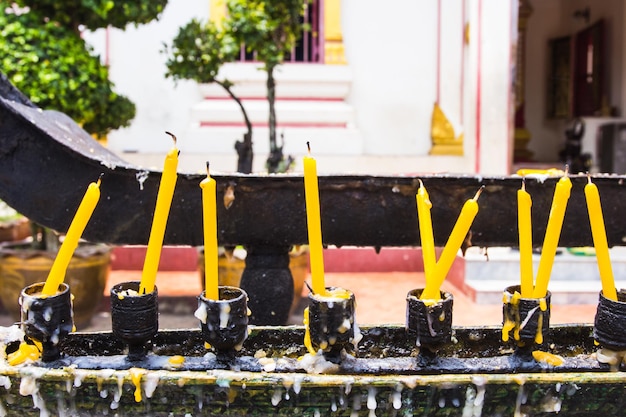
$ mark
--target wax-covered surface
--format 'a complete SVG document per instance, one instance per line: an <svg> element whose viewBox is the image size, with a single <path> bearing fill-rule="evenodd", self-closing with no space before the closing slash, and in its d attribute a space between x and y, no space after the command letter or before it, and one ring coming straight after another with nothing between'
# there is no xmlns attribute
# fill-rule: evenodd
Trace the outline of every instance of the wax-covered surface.
<svg viewBox="0 0 626 417"><path fill-rule="evenodd" d="M620 415L625 378L623 372L615 372L595 360L591 326L554 326L547 334L543 349L563 357L563 365L555 367L546 363L524 362L513 356L511 346L501 342L501 328L455 328L453 342L441 350L439 359L427 364L418 362L413 341L408 339L402 326L385 326L362 328L363 336L356 357L346 357L335 374L306 373L297 358L305 353L302 341L303 327L251 327L250 336L234 361L228 364L219 363L213 355L205 356L200 330L161 331L154 339L154 353L144 361L129 364L122 353L123 345L108 333L72 334L63 342L62 348L69 356L47 368L28 366L21 368L3 367L0 378L6 388L0 388L0 404L7 408L7 398L11 397L11 410L26 415L39 415L40 411L33 407L33 398L41 399L48 413L58 414L60 410L77 410L83 415L100 415L114 411L118 415L232 415L319 415L350 416L355 410L367 414L371 409L378 416L397 415L400 410L420 415L446 416L477 415L512 415L516 412L533 415L558 411L563 415L596 416L600 409L605 416ZM96 352L105 357L82 356Z"/></svg>

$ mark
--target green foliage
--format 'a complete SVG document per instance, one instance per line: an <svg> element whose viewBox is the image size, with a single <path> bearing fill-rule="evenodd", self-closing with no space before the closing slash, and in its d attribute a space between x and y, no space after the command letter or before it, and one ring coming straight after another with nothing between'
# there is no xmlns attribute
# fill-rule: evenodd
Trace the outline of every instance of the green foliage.
<svg viewBox="0 0 626 417"><path fill-rule="evenodd" d="M239 51L239 46L230 34L218 28L211 22L205 24L195 19L180 28L170 47L165 43L162 52L169 56L166 61L166 77L176 80L193 80L199 83L218 83L238 105L242 113L247 129L243 142L237 142L235 148L238 154L238 171L246 173L250 173L252 169L252 125L242 102L232 90L233 84L226 79L217 79L220 68L224 63L234 61Z"/></svg>
<svg viewBox="0 0 626 417"><path fill-rule="evenodd" d="M266 69L275 67L284 61L284 57L294 46L303 28L302 18L306 2L301 0L227 0L228 16L224 24L227 29L240 44L245 44L248 51L256 51L257 59L265 64Z"/></svg>
<svg viewBox="0 0 626 417"><path fill-rule="evenodd" d="M24 217L14 209L4 202L5 201L0 200L0 224L7 223L19 219Z"/></svg>
<svg viewBox="0 0 626 417"><path fill-rule="evenodd" d="M114 92L113 85L109 79L108 68L101 64L99 57L93 54L92 48L86 44L79 34L35 11L24 8L20 9L8 1L0 1L0 6L5 12L0 15L0 71L4 72L12 83L35 103L42 108L59 110L83 125L88 132L102 137L112 130L129 126L135 115L135 106L129 99Z"/></svg>
<svg viewBox="0 0 626 417"><path fill-rule="evenodd" d="M266 162L266 167L269 173L280 172L290 166L289 161L285 162L282 150L284 145L278 145L276 138L275 84L274 69L284 62L285 54L289 53L294 46L304 27L303 18L306 0L228 0L228 18L224 23L226 30L241 44L245 44L247 50L256 52L256 58L264 64L264 68L267 73L267 98L269 106L269 136L270 154Z"/></svg>
<svg viewBox="0 0 626 417"><path fill-rule="evenodd" d="M276 141L275 92L274 68L284 62L285 55L291 51L304 27L303 16L307 0L227 0L228 13L220 29L211 23L205 24L195 20L180 28L171 46L165 45L163 52L168 54L166 76L177 80L188 79L203 83L215 82L222 86L239 105L245 118L249 133L245 143L251 155L251 125L241 102L233 93L229 81L216 79L220 68L224 63L235 61L243 44L249 52L254 51L258 61L262 62L267 73L267 98L269 106L269 131L270 155L266 165L270 173L288 170L292 163L290 159L285 160L280 147Z"/></svg>
<svg viewBox="0 0 626 417"><path fill-rule="evenodd" d="M110 0L18 0L14 2L22 6L27 6L41 15L64 26L77 29L79 25L83 25L92 30L109 26L122 29L130 23L137 25L147 23L159 17L167 4L167 0L114 1Z"/></svg>
<svg viewBox="0 0 626 417"><path fill-rule="evenodd" d="M230 35L219 30L212 22L206 24L195 19L181 27L171 46L165 45L162 52L168 55L166 63L167 71L165 75L176 80L182 80L187 79L196 81L200 83L209 83L216 82L216 77L220 68L224 63L234 61L239 50L239 46Z"/></svg>

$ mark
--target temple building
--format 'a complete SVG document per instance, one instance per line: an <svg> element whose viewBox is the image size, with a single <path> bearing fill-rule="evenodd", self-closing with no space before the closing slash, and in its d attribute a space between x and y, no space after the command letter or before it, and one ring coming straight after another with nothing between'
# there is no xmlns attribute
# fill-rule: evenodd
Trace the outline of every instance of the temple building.
<svg viewBox="0 0 626 417"><path fill-rule="evenodd" d="M277 130L286 154L296 157L296 171L302 171L300 157L306 153L306 141L311 143L321 173L402 174L451 172L490 175L508 174L523 166L562 166L564 160L581 157L564 152L567 132L575 119L584 123L580 153L591 154L591 163L597 170L601 156L597 150L598 133L604 132L605 148L619 132L620 114L626 103L626 55L621 51L626 33L619 23L626 17L626 6L620 1L523 0L397 1L392 4L370 1L340 0L316 0L309 3L304 17L310 26L284 64L277 69ZM137 28L102 30L85 36L109 65L117 89L137 103L137 115L131 127L110 134L108 147L132 163L158 167L171 144L165 129L178 135L182 170L189 172L201 171L208 158L216 171L236 171L235 141L241 140L246 127L237 104L217 85L166 80L163 43L171 43L179 28L194 18L219 22L226 12L224 0L170 0L160 20ZM264 73L252 55L242 51L241 61L224 65L220 74L232 81L253 123L254 172L263 172L268 150L268 111ZM618 170L621 163L613 158L611 168Z"/></svg>

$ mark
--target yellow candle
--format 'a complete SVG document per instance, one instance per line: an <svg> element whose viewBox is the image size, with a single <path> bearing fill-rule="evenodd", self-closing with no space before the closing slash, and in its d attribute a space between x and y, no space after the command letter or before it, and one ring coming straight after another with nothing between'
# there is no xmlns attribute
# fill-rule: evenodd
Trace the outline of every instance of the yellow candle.
<svg viewBox="0 0 626 417"><path fill-rule="evenodd" d="M436 264L432 280L426 283L426 286L420 298L425 299L440 300L440 288L452 265L461 246L467 235L475 217L478 212L478 207L477 200L484 187L481 187L473 198L466 201L448 239L441 255Z"/></svg>
<svg viewBox="0 0 626 417"><path fill-rule="evenodd" d="M436 263L436 255L435 251L431 215L431 211L432 205L428 193L421 180L420 181L420 186L416 195L416 199L418 215L420 238L423 258L424 268L427 286L432 277Z"/></svg>
<svg viewBox="0 0 626 417"><path fill-rule="evenodd" d="M71 223L42 290L42 294L48 296L56 294L60 284L63 283L66 271L74 252L78 245L81 236L100 198L100 180L90 183Z"/></svg>
<svg viewBox="0 0 626 417"><path fill-rule="evenodd" d="M517 192L518 208L518 225L519 239L520 261L521 294L523 298L528 298L532 297L533 287L532 243L532 234L531 211L532 202L530 194L525 189L525 182L522 182L522 188Z"/></svg>
<svg viewBox="0 0 626 417"><path fill-rule="evenodd" d="M310 156L310 147L307 141L307 146L309 149L309 155L303 158L304 170L304 180L307 222L308 238L309 242L310 264L312 280L313 293L322 295L326 293L324 278L323 246L321 232L320 206L319 199L318 179L315 159Z"/></svg>
<svg viewBox="0 0 626 417"><path fill-rule="evenodd" d="M593 239L602 286L602 290L605 297L617 302L617 294L614 282L614 278L610 258L600 199L598 190L596 185L591 182L590 176L588 183L585 187L585 194Z"/></svg>
<svg viewBox="0 0 626 417"><path fill-rule="evenodd" d="M151 293L154 289L156 278L165 231L177 178L177 174L178 156L179 152L176 146L176 137L167 131L166 133L173 137L174 142L174 146L168 153L166 157L159 187L150 235L140 284L139 293L144 294Z"/></svg>
<svg viewBox="0 0 626 417"><path fill-rule="evenodd" d="M542 298L546 296L548 284L557 249L565 213L572 185L570 180L566 174L557 183L551 207L546 231L543 243L542 252L536 278L536 284L533 293L533 298Z"/></svg>
<svg viewBox="0 0 626 417"><path fill-rule="evenodd" d="M548 169L520 169L515 173L520 176L535 175L559 176L562 176L566 173L562 170L554 168Z"/></svg>
<svg viewBox="0 0 626 417"><path fill-rule="evenodd" d="M218 281L218 251L217 228L216 199L216 181L210 177L209 170L209 164L207 161L207 178L203 180L200 185L202 192L204 238L205 279L205 297L214 300L219 300Z"/></svg>

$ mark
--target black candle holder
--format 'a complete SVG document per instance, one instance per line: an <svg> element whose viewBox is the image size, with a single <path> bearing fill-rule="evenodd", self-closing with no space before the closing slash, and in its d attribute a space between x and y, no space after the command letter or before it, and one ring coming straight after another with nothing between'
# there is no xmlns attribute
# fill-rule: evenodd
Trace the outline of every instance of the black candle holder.
<svg viewBox="0 0 626 417"><path fill-rule="evenodd" d="M549 329L551 294L548 290L545 297L539 298L521 298L521 285L508 286L504 291L503 298L503 328L502 333L503 341L507 342L511 337L517 344L516 354L521 355L531 355L531 351L534 346L543 344L544 340L544 331Z"/></svg>
<svg viewBox="0 0 626 417"><path fill-rule="evenodd" d="M21 315L22 327L26 336L42 343L42 361L50 362L60 358L59 342L73 330L73 314L71 296L68 285L64 283L60 284L55 295L43 297L41 295L45 283L35 283L23 289L20 295L19 302L21 306Z"/></svg>
<svg viewBox="0 0 626 417"><path fill-rule="evenodd" d="M338 364L341 360L341 355L344 350L349 353L354 353L355 347L355 298L353 292L335 287L326 287L328 293L343 292L347 297L335 296L323 296L312 293L308 295L309 302L308 313L308 328L312 347L316 352L322 350L325 359Z"/></svg>
<svg viewBox="0 0 626 417"><path fill-rule="evenodd" d="M219 286L219 300L207 299L205 290L198 298L198 308L195 314L199 320L204 341L217 351L217 359L232 359L236 351L240 350L248 335L248 316L247 293L240 288L228 286Z"/></svg>
<svg viewBox="0 0 626 417"><path fill-rule="evenodd" d="M622 289L617 292L617 301L606 298L601 291L599 295L599 301L594 322L593 336L600 346L602 350L598 352L598 360L613 365L619 366L623 359L626 353L626 292Z"/></svg>
<svg viewBox="0 0 626 417"><path fill-rule="evenodd" d="M450 342L452 333L452 320L453 298L452 294L447 292L440 292L440 300L435 302L431 300L421 300L420 297L425 289L414 289L407 294L406 329L408 335L416 344L420 348L419 355L420 359L433 359L436 355L437 350L444 345Z"/></svg>
<svg viewBox="0 0 626 417"><path fill-rule="evenodd" d="M111 308L112 334L128 345L128 361L140 361L147 355L148 349L146 345L158 332L158 291L156 287L150 294L139 294L140 283L135 281L117 284L111 288Z"/></svg>

